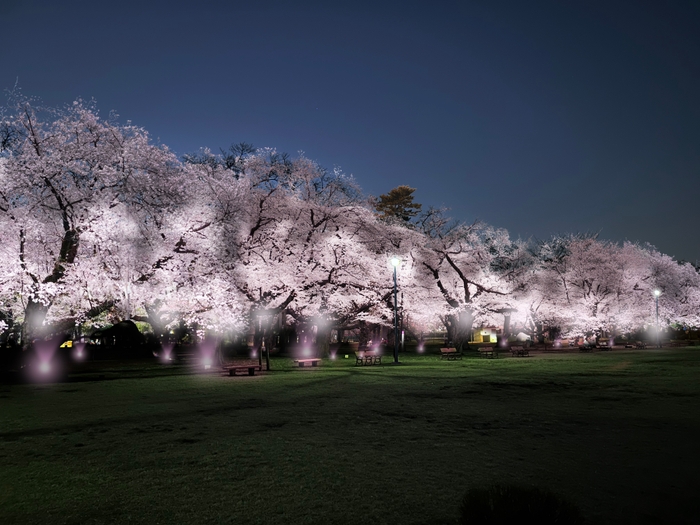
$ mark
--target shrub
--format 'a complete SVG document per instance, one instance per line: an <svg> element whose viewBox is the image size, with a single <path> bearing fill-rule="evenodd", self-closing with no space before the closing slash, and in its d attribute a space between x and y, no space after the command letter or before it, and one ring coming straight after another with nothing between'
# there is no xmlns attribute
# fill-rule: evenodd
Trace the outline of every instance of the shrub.
<svg viewBox="0 0 700 525"><path fill-rule="evenodd" d="M464 496L461 507L460 525L495 525L519 523L536 523L540 525L578 525L584 522L579 510L576 506L554 493L538 488L513 485L502 485L498 484L490 487L470 489Z"/></svg>

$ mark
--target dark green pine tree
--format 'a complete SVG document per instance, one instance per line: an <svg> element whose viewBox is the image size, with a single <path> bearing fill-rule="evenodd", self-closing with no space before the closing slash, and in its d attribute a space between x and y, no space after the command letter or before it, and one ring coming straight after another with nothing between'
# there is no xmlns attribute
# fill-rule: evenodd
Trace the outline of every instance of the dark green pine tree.
<svg viewBox="0 0 700 525"><path fill-rule="evenodd" d="M381 219L397 219L407 223L420 212L422 206L418 203L415 203L413 199L413 193L416 189L405 185L401 185L391 190L386 194L380 195L378 200L373 204Z"/></svg>

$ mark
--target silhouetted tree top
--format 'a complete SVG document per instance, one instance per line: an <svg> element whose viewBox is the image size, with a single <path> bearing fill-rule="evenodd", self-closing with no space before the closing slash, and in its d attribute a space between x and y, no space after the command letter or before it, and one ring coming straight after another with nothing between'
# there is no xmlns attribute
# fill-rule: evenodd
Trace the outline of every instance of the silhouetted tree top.
<svg viewBox="0 0 700 525"><path fill-rule="evenodd" d="M380 195L378 200L374 201L374 206L381 219L390 219L395 218L407 223L420 212L422 205L413 201L413 194L416 189L405 185L401 185L391 190L386 194Z"/></svg>

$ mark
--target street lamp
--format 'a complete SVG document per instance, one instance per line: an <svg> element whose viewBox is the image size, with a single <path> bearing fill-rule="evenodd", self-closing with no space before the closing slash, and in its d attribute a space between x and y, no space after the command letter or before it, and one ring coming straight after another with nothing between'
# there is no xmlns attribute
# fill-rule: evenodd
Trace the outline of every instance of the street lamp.
<svg viewBox="0 0 700 525"><path fill-rule="evenodd" d="M660 293L661 293L657 288L654 292L655 300L656 320L657 342L657 348L661 348L660 342L660 338L659 315L659 305L658 305Z"/></svg>
<svg viewBox="0 0 700 525"><path fill-rule="evenodd" d="M399 258L395 257L392 257L391 262L393 269L393 294L394 298L393 302L394 306L394 363L398 363L398 347L399 343L398 334L398 324L397 301L397 268L401 262Z"/></svg>

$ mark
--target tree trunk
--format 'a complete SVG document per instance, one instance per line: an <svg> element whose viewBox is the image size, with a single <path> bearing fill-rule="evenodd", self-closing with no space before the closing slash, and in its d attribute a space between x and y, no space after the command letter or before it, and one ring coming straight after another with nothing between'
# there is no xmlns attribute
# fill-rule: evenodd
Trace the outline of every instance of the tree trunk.
<svg viewBox="0 0 700 525"><path fill-rule="evenodd" d="M503 338L507 340L510 335L510 329L511 315L510 313L506 313L505 315L504 313L504 319Z"/></svg>
<svg viewBox="0 0 700 525"><path fill-rule="evenodd" d="M535 328L536 332L535 339L537 343L543 343L544 341L544 334L543 323L541 322L536 322L535 324Z"/></svg>
<svg viewBox="0 0 700 525"><path fill-rule="evenodd" d="M30 299L24 311L24 320L21 329L22 350L27 350L31 344L32 340L42 335L41 330L49 308L43 304Z"/></svg>
<svg viewBox="0 0 700 525"><path fill-rule="evenodd" d="M456 314L450 314L443 319L443 323L447 330L448 338L457 349L461 351L468 345L469 337L473 327L473 316L471 310L463 310Z"/></svg>
<svg viewBox="0 0 700 525"><path fill-rule="evenodd" d="M151 326L155 335L162 344L167 343L166 338L166 330L164 321L157 306L147 304L145 307L147 317L147 321Z"/></svg>
<svg viewBox="0 0 700 525"><path fill-rule="evenodd" d="M370 336L370 328L365 321L358 321L359 328L359 332L358 336L359 342L359 348L363 349L367 347Z"/></svg>
<svg viewBox="0 0 700 525"><path fill-rule="evenodd" d="M330 348L331 328L330 324L326 324L317 327L316 341L317 341L316 348L317 346L317 357L329 357L330 353Z"/></svg>

